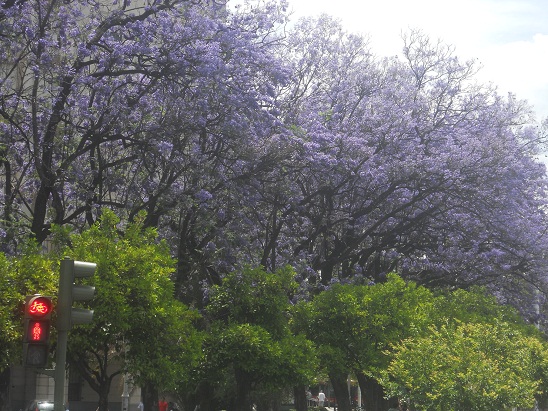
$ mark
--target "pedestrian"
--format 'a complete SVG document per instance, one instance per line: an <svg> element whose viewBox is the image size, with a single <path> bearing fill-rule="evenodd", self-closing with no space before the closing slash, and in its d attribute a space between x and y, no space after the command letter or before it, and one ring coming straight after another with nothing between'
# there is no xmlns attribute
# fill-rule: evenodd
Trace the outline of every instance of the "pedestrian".
<svg viewBox="0 0 548 411"><path fill-rule="evenodd" d="M318 396L318 404L320 407L324 405L324 402L326 397L322 390L320 390Z"/></svg>
<svg viewBox="0 0 548 411"><path fill-rule="evenodd" d="M139 404L137 406L138 410L136 411L144 411L144 405L142 401L139 401Z"/></svg>
<svg viewBox="0 0 548 411"><path fill-rule="evenodd" d="M163 398L158 402L158 411L168 411L168 404L165 400L165 397L161 397Z"/></svg>

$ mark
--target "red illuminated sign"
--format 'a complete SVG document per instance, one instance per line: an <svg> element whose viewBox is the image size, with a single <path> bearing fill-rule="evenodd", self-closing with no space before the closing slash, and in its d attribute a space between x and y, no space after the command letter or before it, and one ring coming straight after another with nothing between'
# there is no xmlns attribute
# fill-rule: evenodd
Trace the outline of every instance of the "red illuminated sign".
<svg viewBox="0 0 548 411"><path fill-rule="evenodd" d="M28 323L27 334L29 342L47 342L49 335L49 322L47 321L30 320Z"/></svg>
<svg viewBox="0 0 548 411"><path fill-rule="evenodd" d="M52 306L51 299L47 297L36 297L31 300L27 306L27 311L30 316L34 318L41 318L46 316L51 313Z"/></svg>
<svg viewBox="0 0 548 411"><path fill-rule="evenodd" d="M43 330L42 326L39 322L35 322L32 328L31 340L38 341L39 341L41 337L43 334Z"/></svg>
<svg viewBox="0 0 548 411"><path fill-rule="evenodd" d="M36 294L25 297L24 321L23 348L23 365L29 367L44 367L47 365L49 356L49 343L51 323L51 318L53 310L52 297Z"/></svg>

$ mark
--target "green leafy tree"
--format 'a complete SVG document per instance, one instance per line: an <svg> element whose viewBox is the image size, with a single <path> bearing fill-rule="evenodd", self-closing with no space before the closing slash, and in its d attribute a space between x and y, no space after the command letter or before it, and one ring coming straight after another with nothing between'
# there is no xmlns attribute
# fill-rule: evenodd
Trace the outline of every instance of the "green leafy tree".
<svg viewBox="0 0 548 411"><path fill-rule="evenodd" d="M349 374L355 374L366 399L366 409L373 410L383 405L383 391L378 381L390 360L389 347L394 343L419 332L424 328L428 318L427 311L432 305L433 296L428 290L413 283L405 283L398 275L390 274L385 283L366 286L346 285L337 284L318 295L309 303L303 303L298 308L299 327L306 331L307 336L317 344L321 363L328 374L336 395L339 408L344 411L350 409L349 396L346 380Z"/></svg>
<svg viewBox="0 0 548 411"><path fill-rule="evenodd" d="M122 235L119 229L119 220L112 212L105 210L100 221L81 234L70 237L71 247L65 250L73 259L98 263L97 273L88 281L96 287L96 295L92 303L95 318L91 324L75 327L70 334L68 356L70 363L99 395L99 410L108 410L108 395L113 378L120 373L129 372L138 384L163 390L175 390L175 384L185 378L186 372L196 359L200 348L200 337L191 323L197 318L196 314L174 298L174 288L170 276L175 268L166 243L158 242L155 230L143 228L144 215L139 215L135 222L127 225ZM119 366L109 368L113 364Z"/></svg>
<svg viewBox="0 0 548 411"><path fill-rule="evenodd" d="M513 308L499 304L496 299L481 288L473 288L469 290L458 290L441 292L434 301L434 309L429 312L431 324L426 334L413 336L395 344L392 360L387 368L391 383L385 385L389 392L407 397L418 407L427 409L480 410L505 409L511 407L529 407L536 399L542 399L546 390L546 363L548 351L538 330L523 320Z"/></svg>
<svg viewBox="0 0 548 411"><path fill-rule="evenodd" d="M253 395L268 390L278 390L311 381L315 363L312 343L300 335L294 335L289 327L290 306L290 297L297 287L294 278L295 273L291 267L284 267L271 274L260 268L248 268L228 274L220 286L212 287L207 313L210 323L210 330L205 347L205 377L211 385L217 387L217 395L225 401L228 410L251 410ZM213 409L213 404L202 401L202 409Z"/></svg>
<svg viewBox="0 0 548 411"><path fill-rule="evenodd" d="M4 254L0 254L0 271L2 274L0 277L0 297L2 304L0 311L0 372L9 366L15 351L15 346L21 334L16 326L15 315L20 312L21 296L13 286L15 281L14 271L12 271L10 262Z"/></svg>
<svg viewBox="0 0 548 411"><path fill-rule="evenodd" d="M397 345L397 353L388 368L390 375L404 388L411 402L419 409L437 410L476 411L500 410L514 408L532 408L542 382L538 377L539 368L546 366L547 355L546 349L538 339L524 335L514 327L507 323L490 324L486 323L461 323L455 326L448 324L437 328L433 327L428 336L407 339Z"/></svg>
<svg viewBox="0 0 548 411"><path fill-rule="evenodd" d="M440 290L437 292L438 296L434 301L434 308L430 313L430 321L439 325L445 324L449 321L457 321L465 323L476 322L486 323L507 322L516 327L521 328L522 332L538 334L537 330L529 324L525 323L523 317L511 306L500 304L494 296L488 293L486 289L482 287L473 287L467 290L462 289L448 290Z"/></svg>
<svg viewBox="0 0 548 411"><path fill-rule="evenodd" d="M40 254L38 248L33 245L28 245L21 257L8 257L0 252L0 300L2 304L0 310L0 372L20 360L21 348L23 308L26 295L40 294L53 296L56 292L57 284L55 272L49 259L45 256Z"/></svg>
<svg viewBox="0 0 548 411"><path fill-rule="evenodd" d="M24 248L24 253L18 257L9 257L0 252L0 377L0 409L5 409L8 400L9 374L9 367L21 362L24 300L26 295L39 294L55 296L57 286L57 277L54 267L48 257L41 254L39 247L32 243L28 243Z"/></svg>

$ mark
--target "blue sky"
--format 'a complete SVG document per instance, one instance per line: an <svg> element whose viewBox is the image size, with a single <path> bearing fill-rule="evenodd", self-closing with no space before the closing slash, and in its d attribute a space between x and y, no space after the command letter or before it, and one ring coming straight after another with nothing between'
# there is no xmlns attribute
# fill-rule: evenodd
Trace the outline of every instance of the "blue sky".
<svg viewBox="0 0 548 411"><path fill-rule="evenodd" d="M483 67L478 76L479 81L491 82L498 86L500 94L515 93L518 98L528 100L535 110L539 119L548 117L548 0L437 0L288 0L295 19L302 16L314 16L324 13L337 17L349 31L370 35L372 47L376 54L389 56L398 54L402 45L400 34L409 28L418 28L434 39L440 39L455 46L457 55L463 59L476 58Z"/></svg>

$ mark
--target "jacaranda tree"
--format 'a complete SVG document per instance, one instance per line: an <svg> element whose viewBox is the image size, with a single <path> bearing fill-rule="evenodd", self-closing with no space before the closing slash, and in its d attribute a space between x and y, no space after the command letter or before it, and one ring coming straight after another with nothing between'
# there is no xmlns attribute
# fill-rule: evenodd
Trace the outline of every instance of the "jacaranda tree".
<svg viewBox="0 0 548 411"><path fill-rule="evenodd" d="M381 58L371 52L364 37L348 33L333 18L304 19L286 28L285 0L252 1L235 10L212 1L142 1L78 0L6 0L0 11L0 237L2 247L10 253L22 252L23 237L30 235L39 243L47 242L53 224L80 230L95 223L105 209L116 209L125 222L147 211L144 227L157 227L160 237L167 239L178 262L173 277L177 298L199 307L207 304L203 293L243 266L264 267L268 273L292 264L300 287L294 298L310 298L335 282L382 283L390 271L427 286L467 287L474 284L485 285L502 300L521 306L522 312L533 318L533 296L542 305L546 268L546 168L535 159L547 134L532 125L529 107L514 96L500 96L495 87L476 82L476 63L459 60L454 49L415 30L403 36L401 57Z"/></svg>
<svg viewBox="0 0 548 411"><path fill-rule="evenodd" d="M544 270L545 181L544 166L534 160L543 135L530 126L528 106L511 96L503 99L493 87L476 83L474 62L461 62L450 47L413 31L404 37L402 58L381 59L371 54L364 38L346 33L336 21L325 16L301 21L282 34L275 25L284 22L284 2L266 2L236 11L206 3L193 4L176 0L159 4L91 3L88 11L77 2L35 1L7 4L2 11L1 150L4 245L12 247L26 230L41 242L47 238L51 224L83 226L94 222L102 207L120 208L130 220L141 210L147 210L147 225L157 226L174 247L179 265L175 277L178 296L188 302L200 303L202 287L220 283L222 277L242 263L260 264L272 270L287 263L295 265L307 289L345 278L381 280L393 270L422 284L445 285L487 284L511 298L514 291L531 293L531 282L540 287Z"/></svg>
<svg viewBox="0 0 548 411"><path fill-rule="evenodd" d="M156 225L160 216L176 204L183 205L183 216L198 196L220 183L216 171L223 159L233 165L242 155L237 152L271 129L270 88L284 76L270 60L266 46L272 24L278 17L273 6L266 5L250 14L230 16L215 2L191 2L184 0L136 3L101 1L87 2L84 7L80 1L32 0L4 6L0 21L0 124L1 130L0 159L3 171L1 196L3 244L13 248L21 236L29 232L41 243L47 238L52 224L80 227L93 224L101 207L119 208L130 218L143 209L148 210L148 225Z"/></svg>
<svg viewBox="0 0 548 411"><path fill-rule="evenodd" d="M363 40L344 34L332 19L304 20L288 36L282 51L294 75L292 83L280 90L284 119L294 133L286 146L293 149L272 178L284 179L286 190L273 201L263 196L263 205L277 218L260 234L271 255L309 267L309 283L320 282L327 286L331 281L353 278L380 281L392 270L421 284L444 286L487 285L510 300L515 293L531 293L530 284L543 288L546 244L546 182L544 165L535 160L545 137L532 123L529 107L512 96L502 98L492 86L477 84L475 62L460 62L452 48L440 42L433 42L420 32L412 31L403 37L403 54L401 58L379 59L372 56Z"/></svg>

